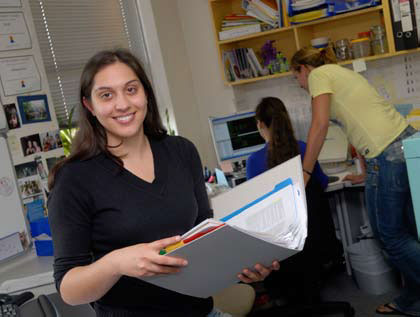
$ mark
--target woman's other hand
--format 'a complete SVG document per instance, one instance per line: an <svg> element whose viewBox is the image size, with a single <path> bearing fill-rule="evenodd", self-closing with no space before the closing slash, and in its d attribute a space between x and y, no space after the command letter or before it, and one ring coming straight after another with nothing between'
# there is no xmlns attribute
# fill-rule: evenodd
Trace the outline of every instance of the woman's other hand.
<svg viewBox="0 0 420 317"><path fill-rule="evenodd" d="M360 184L364 183L366 175L367 174L361 174L357 175L353 174L348 174L343 178L343 182L346 181L350 181L352 185Z"/></svg>
<svg viewBox="0 0 420 317"><path fill-rule="evenodd" d="M279 270L280 266L279 262L274 260L271 266L272 267L266 267L260 264L256 264L254 267L254 270L249 269L245 268L242 272L238 274L238 278L243 282L246 283L250 283L262 281L274 270Z"/></svg>
<svg viewBox="0 0 420 317"><path fill-rule="evenodd" d="M117 269L120 274L136 278L164 274L171 274L179 272L181 268L188 264L187 260L176 257L159 255L161 250L173 244L180 242L180 236L175 236L173 237L167 238L148 243L139 244L114 251L114 262Z"/></svg>

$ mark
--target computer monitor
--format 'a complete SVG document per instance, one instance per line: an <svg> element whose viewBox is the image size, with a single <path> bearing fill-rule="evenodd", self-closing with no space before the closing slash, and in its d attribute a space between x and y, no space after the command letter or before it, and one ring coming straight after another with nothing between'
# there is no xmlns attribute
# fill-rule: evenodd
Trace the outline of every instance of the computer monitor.
<svg viewBox="0 0 420 317"><path fill-rule="evenodd" d="M227 161L239 161L247 158L249 155L263 147L265 143L264 139L260 135L256 123L254 112L245 112L221 117L210 117L209 119L211 131L218 161L220 163Z"/></svg>

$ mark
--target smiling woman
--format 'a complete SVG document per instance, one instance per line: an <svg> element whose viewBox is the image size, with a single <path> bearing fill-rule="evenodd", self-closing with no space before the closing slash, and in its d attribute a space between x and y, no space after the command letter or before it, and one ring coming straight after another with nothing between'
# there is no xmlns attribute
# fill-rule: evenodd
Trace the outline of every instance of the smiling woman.
<svg viewBox="0 0 420 317"><path fill-rule="evenodd" d="M55 278L57 288L65 302L74 305L93 302L98 316L206 316L211 312L212 316L225 316L214 311L212 298L197 298L170 291L144 282L139 277L176 273L188 264L187 260L170 256L158 255L160 250L179 241L180 235L212 215L206 191L200 158L193 144L182 137L168 136L162 125L152 88L140 64L132 54L124 50L100 52L89 60L82 73L80 92L80 120L71 155L56 165L50 175L49 183L51 191L48 202L49 216L55 252ZM263 280L274 269L278 269L278 261L268 268L258 265L238 273L238 279L247 283Z"/></svg>

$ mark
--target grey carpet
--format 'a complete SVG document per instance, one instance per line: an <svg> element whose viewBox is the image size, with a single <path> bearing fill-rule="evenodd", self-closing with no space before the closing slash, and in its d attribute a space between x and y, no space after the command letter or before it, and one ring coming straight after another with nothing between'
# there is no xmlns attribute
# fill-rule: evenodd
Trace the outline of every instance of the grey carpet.
<svg viewBox="0 0 420 317"><path fill-rule="evenodd" d="M352 305L356 312L356 317L362 317L383 316L375 313L376 306L392 301L399 293L397 288L392 289L387 287L388 291L381 295L373 295L357 287L357 284L352 276L348 276L345 272L341 272L329 277L325 282L323 289L322 296L324 300L341 301L347 301ZM368 290L372 290L371 286ZM373 288L375 291L377 288Z"/></svg>

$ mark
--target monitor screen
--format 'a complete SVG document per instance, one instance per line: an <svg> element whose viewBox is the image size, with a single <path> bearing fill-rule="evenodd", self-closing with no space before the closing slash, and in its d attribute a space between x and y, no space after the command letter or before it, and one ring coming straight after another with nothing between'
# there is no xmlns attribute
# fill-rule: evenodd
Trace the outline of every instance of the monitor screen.
<svg viewBox="0 0 420 317"><path fill-rule="evenodd" d="M224 117L210 118L210 124L215 147L219 162L220 161L230 160L248 156L252 153L260 149L264 146L265 142L258 132L254 112L247 112L226 116Z"/></svg>

